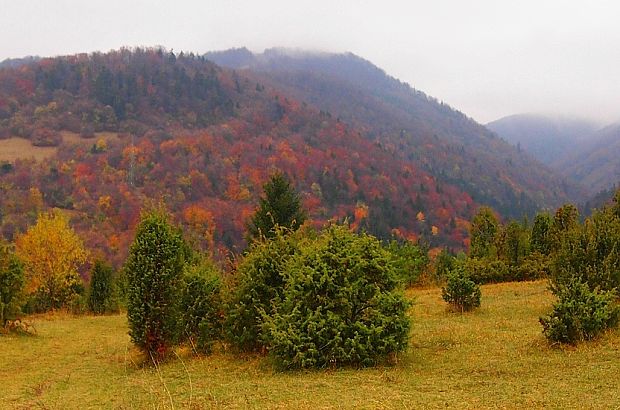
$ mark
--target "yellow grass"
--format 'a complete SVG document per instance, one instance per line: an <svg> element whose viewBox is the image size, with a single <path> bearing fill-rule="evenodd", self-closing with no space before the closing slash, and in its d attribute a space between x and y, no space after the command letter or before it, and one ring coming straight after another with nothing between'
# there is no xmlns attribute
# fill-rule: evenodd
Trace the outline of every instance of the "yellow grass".
<svg viewBox="0 0 620 410"><path fill-rule="evenodd" d="M416 301L411 313L413 326L410 349L395 366L359 370L351 369L281 373L275 372L264 357L250 355L238 356L221 349L210 357L192 357L186 348L178 350L178 357L156 368L141 365L141 356L130 346L125 316L89 317L72 317L59 315L33 319L38 332L35 337L17 336L0 337L0 408L139 408L291 408L295 409L340 408L398 409L405 408L620 408L620 332L608 333L595 342L570 348L549 347L542 336L538 317L549 309L552 301L544 282L483 286L482 309L465 315L448 313L437 289L412 290L409 295Z"/></svg>
<svg viewBox="0 0 620 410"><path fill-rule="evenodd" d="M31 144L30 140L18 137L12 137L7 139L0 139L0 161L4 161L13 162L18 159L29 159L33 158L37 161L41 161L55 155L58 151L58 147L38 147ZM78 144L89 146L95 143L98 139L102 138L109 142L110 141L117 138L117 133L107 132L96 133L94 138L85 139L80 137L78 133L63 131L61 132L63 143Z"/></svg>
<svg viewBox="0 0 620 410"><path fill-rule="evenodd" d="M33 158L38 161L51 157L57 152L57 147L37 147L32 145L29 140L17 137L13 137L8 139L0 139L0 161L4 161L13 162L18 159L28 159Z"/></svg>

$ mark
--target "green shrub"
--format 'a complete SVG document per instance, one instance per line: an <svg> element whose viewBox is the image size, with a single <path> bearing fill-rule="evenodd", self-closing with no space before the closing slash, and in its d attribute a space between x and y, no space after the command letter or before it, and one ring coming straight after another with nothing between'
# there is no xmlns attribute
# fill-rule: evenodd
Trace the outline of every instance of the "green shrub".
<svg viewBox="0 0 620 410"><path fill-rule="evenodd" d="M441 283L445 281L449 273L454 267L457 261L457 258L444 248L438 255L435 262L434 279L436 283Z"/></svg>
<svg viewBox="0 0 620 410"><path fill-rule="evenodd" d="M128 283L128 301L127 312L130 331L129 332L132 342L144 351L156 357L162 357L177 340L180 332L179 298L186 249L179 231L168 223L167 215L162 211L152 211L143 215L137 228L135 240L131 246L124 268Z"/></svg>
<svg viewBox="0 0 620 410"><path fill-rule="evenodd" d="M558 299L551 314L540 318L544 334L551 342L570 343L593 339L606 329L617 325L620 313L620 309L615 302L613 292L606 291L591 290L587 284L577 280L573 280L555 289Z"/></svg>
<svg viewBox="0 0 620 410"><path fill-rule="evenodd" d="M6 321L16 319L20 312L20 307L23 302L23 291L25 283L25 279L22 264L6 245L0 243L0 326L4 327Z"/></svg>
<svg viewBox="0 0 620 410"><path fill-rule="evenodd" d="M537 252L533 252L522 260L522 262L518 265L509 267L509 277L511 281L531 281L549 277L550 273L550 260L549 256Z"/></svg>
<svg viewBox="0 0 620 410"><path fill-rule="evenodd" d="M197 351L204 352L210 352L212 345L221 335L222 327L221 280L219 272L211 263L205 263L194 266L186 267L183 282L183 287L180 304L183 326L183 338L190 341Z"/></svg>
<svg viewBox="0 0 620 410"><path fill-rule="evenodd" d="M225 333L228 340L241 350L258 350L263 347L260 339L262 320L261 312L271 312L280 302L285 281L285 267L289 259L299 251L300 234L277 227L273 230L275 236L270 239L263 237L252 242L249 249L237 266L231 297L228 304L225 326Z"/></svg>
<svg viewBox="0 0 620 410"><path fill-rule="evenodd" d="M304 368L349 365L373 365L406 348L410 324L406 312L409 304L401 293L396 291L398 283L390 256L377 239L366 234L356 235L345 226L330 226L315 240L305 244L287 263L282 301L274 311L263 311L263 340L276 363L283 368Z"/></svg>
<svg viewBox="0 0 620 410"><path fill-rule="evenodd" d="M115 312L119 309L116 299L114 281L114 273L113 269L102 261L96 260L91 272L90 285L88 295L88 309L95 314L101 314Z"/></svg>
<svg viewBox="0 0 620 410"><path fill-rule="evenodd" d="M496 260L485 258L476 258L470 257L465 261L465 265L464 267L468 274L471 280L478 284L503 282L512 280L508 266L503 261L495 259Z"/></svg>
<svg viewBox="0 0 620 410"><path fill-rule="evenodd" d="M455 311L468 311L480 306L481 302L481 291L479 285L470 279L463 265L458 265L449 273L446 284L442 289L442 297L450 306Z"/></svg>
<svg viewBox="0 0 620 410"><path fill-rule="evenodd" d="M421 274L427 266L429 261L427 249L410 241L406 240L402 241L392 240L387 244L386 248L392 255L392 261L398 277L405 285L410 286L417 282Z"/></svg>
<svg viewBox="0 0 620 410"><path fill-rule="evenodd" d="M586 220L584 224L573 226L569 231L564 231L552 264L552 284L556 286L571 282L575 277L588 284L591 290L598 288L605 290L620 290L620 219L609 209L593 212L592 217Z"/></svg>

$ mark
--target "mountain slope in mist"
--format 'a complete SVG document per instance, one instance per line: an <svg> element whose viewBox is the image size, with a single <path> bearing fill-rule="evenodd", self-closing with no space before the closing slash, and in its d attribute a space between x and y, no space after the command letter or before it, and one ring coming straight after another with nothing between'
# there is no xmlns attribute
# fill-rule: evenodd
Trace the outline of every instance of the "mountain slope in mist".
<svg viewBox="0 0 620 410"><path fill-rule="evenodd" d="M554 117L532 114L516 114L489 123L485 125L511 144L519 147L529 153L540 161L550 166L573 154L578 144L585 140L598 129L599 125L591 121L564 117Z"/></svg>
<svg viewBox="0 0 620 410"><path fill-rule="evenodd" d="M254 76L256 80L284 90L291 95L364 130L366 136L390 148L403 159L421 167L442 181L460 186L477 201L492 206L505 216L520 217L542 207L554 207L563 202L578 198L581 192L574 184L569 183L528 155L505 142L488 129L447 105L391 77L368 61L350 53L336 54L279 49L270 49L261 54L254 54L246 49L235 49L226 51L206 53L206 57L217 64L237 69Z"/></svg>

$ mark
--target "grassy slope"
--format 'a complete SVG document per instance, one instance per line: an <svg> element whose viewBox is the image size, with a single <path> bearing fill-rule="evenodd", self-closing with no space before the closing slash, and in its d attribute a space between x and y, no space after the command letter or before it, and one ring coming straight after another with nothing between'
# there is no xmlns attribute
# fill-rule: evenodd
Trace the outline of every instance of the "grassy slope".
<svg viewBox="0 0 620 410"><path fill-rule="evenodd" d="M265 359L253 356L237 357L223 351L204 358L191 358L183 351L178 352L183 360L176 359L156 369L136 365L139 357L130 345L124 316L94 317L53 317L35 319L38 337L0 336L0 408L84 408L93 407L116 408L239 408L431 408L446 407L469 408L493 407L612 408L620 406L620 392L618 388L620 332L611 333L592 343L563 349L549 347L541 335L538 317L549 309L552 300L544 282L491 285L483 287L483 307L476 312L463 315L447 313L438 289L411 291L416 303L412 310L413 324L412 347L396 366L359 370L350 369L294 373L275 373Z"/></svg>

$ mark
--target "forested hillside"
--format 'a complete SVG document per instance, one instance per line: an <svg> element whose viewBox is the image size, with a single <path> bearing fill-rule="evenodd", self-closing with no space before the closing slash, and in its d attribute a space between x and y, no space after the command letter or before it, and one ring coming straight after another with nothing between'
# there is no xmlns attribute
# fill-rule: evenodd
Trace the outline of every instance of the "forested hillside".
<svg viewBox="0 0 620 410"><path fill-rule="evenodd" d="M267 50L262 54L253 54L246 49L235 49L226 51L206 53L206 57L218 64L235 68L246 74L284 90L291 95L362 129L367 138L384 144L403 160L423 169L440 181L459 186L476 201L492 206L505 216L520 217L542 207L553 207L580 196L581 192L574 183L569 183L522 151L512 146L481 125L447 105L391 77L369 62L352 54L313 53L278 49Z"/></svg>
<svg viewBox="0 0 620 410"><path fill-rule="evenodd" d="M384 238L393 235L461 248L467 245L467 225L477 203L458 186L439 180L415 163L400 159L397 146L364 137L368 131L313 108L272 87L242 73L220 68L196 55L175 54L161 50L139 49L46 59L0 70L0 134L5 138L24 137L36 145L57 147L54 155L38 162L26 159L5 160L0 167L0 202L2 235L9 240L34 222L38 211L52 206L64 209L71 217L72 223L90 249L96 249L117 265L123 260L142 206L149 201L163 200L197 246L207 250L241 249L247 218L254 211L262 186L276 169L292 177L312 221L317 224L332 218L349 218L354 227L366 229Z"/></svg>

